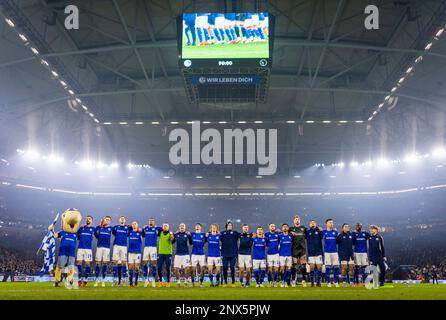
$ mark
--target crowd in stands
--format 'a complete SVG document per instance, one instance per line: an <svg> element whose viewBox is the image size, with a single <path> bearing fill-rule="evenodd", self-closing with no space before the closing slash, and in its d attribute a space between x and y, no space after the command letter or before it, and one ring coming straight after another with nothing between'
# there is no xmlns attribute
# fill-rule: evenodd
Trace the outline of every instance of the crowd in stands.
<svg viewBox="0 0 446 320"><path fill-rule="evenodd" d="M9 250L0 247L0 274L12 274L16 275L23 274L31 274L35 275L39 274L40 268L41 270L41 265L37 261L29 259L25 259L17 254Z"/></svg>

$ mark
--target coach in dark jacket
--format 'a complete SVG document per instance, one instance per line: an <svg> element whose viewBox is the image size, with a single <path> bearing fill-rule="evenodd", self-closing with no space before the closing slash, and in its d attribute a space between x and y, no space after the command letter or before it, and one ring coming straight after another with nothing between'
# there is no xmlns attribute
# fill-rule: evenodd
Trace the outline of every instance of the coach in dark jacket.
<svg viewBox="0 0 446 320"><path fill-rule="evenodd" d="M375 224L370 227L370 236L368 240L369 254L369 260L371 264L379 267L379 273L380 271L379 278L380 286L384 286L385 278L386 267L385 263L386 259L384 245L383 237L378 233L378 228Z"/></svg>
<svg viewBox="0 0 446 320"><path fill-rule="evenodd" d="M233 226L231 222L227 222L225 226L226 230L221 232L221 244L222 242L221 250L223 261L223 270L224 286L227 286L228 274L228 266L231 270L232 286L235 286L235 266L238 253L238 241L240 236L239 232L233 230Z"/></svg>

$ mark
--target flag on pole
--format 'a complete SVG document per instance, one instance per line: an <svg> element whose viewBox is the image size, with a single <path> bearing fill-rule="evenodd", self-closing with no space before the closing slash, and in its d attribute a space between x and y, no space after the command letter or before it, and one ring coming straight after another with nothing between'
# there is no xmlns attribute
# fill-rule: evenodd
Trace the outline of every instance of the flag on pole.
<svg viewBox="0 0 446 320"><path fill-rule="evenodd" d="M55 251L56 245L55 247L54 227L57 222L59 215L58 213L52 224L53 228L49 231L48 232L42 241L39 248L37 252L37 255L41 249L44 253L44 263L42 268L40 272L40 276L42 276L47 273L53 270L54 269L55 259Z"/></svg>

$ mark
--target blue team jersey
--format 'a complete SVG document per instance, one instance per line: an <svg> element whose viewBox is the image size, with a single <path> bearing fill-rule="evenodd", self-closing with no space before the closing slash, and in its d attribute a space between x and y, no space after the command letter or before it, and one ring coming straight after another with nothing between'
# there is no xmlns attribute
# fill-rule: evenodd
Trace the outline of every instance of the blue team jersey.
<svg viewBox="0 0 446 320"><path fill-rule="evenodd" d="M64 256L75 257L76 244L77 240L77 233L72 233L63 231L59 231L61 232L58 232L58 238L60 238L61 239L59 249L59 256Z"/></svg>
<svg viewBox="0 0 446 320"><path fill-rule="evenodd" d="M292 238L291 234L288 234L286 235L282 233L279 237L280 248L279 249L279 255L282 256L291 256L292 254Z"/></svg>
<svg viewBox="0 0 446 320"><path fill-rule="evenodd" d="M154 226L156 227L145 226L142 231L143 237L145 237L145 240L144 245L147 247L157 247L157 238L158 234L162 229L163 228Z"/></svg>
<svg viewBox="0 0 446 320"><path fill-rule="evenodd" d="M329 231L327 230L323 230L322 232L323 236L324 252L327 253L336 253L337 251L337 245L336 241L338 234L338 232L334 230Z"/></svg>
<svg viewBox="0 0 446 320"><path fill-rule="evenodd" d="M237 20L236 19L236 14L234 13L228 13L224 15L226 20L233 21Z"/></svg>
<svg viewBox="0 0 446 320"><path fill-rule="evenodd" d="M98 240L97 243L97 247L100 248L100 247L105 248L110 248L111 238L112 233L113 229L111 226L103 227L97 226L95 232L95 236Z"/></svg>
<svg viewBox="0 0 446 320"><path fill-rule="evenodd" d="M206 237L205 233L201 232L200 233L194 232L191 233L192 251L192 255L204 255L204 246L206 241Z"/></svg>
<svg viewBox="0 0 446 320"><path fill-rule="evenodd" d="M361 231L359 232L354 232L352 233L354 237L354 252L357 253L367 253L367 240L369 239L370 235L368 232Z"/></svg>
<svg viewBox="0 0 446 320"><path fill-rule="evenodd" d="M251 255L253 242L252 234L248 233L241 233L239 237L239 254L244 255Z"/></svg>
<svg viewBox="0 0 446 320"><path fill-rule="evenodd" d="M253 259L256 260L265 260L266 258L265 252L267 239L263 238L257 238L257 237L253 239Z"/></svg>
<svg viewBox="0 0 446 320"><path fill-rule="evenodd" d="M140 254L142 251L142 232L137 231L129 230L128 235L128 252L131 253L135 253Z"/></svg>
<svg viewBox="0 0 446 320"><path fill-rule="evenodd" d="M208 248L208 257L221 257L220 248L220 243L221 235L219 234L214 234L216 235L210 234L207 236Z"/></svg>
<svg viewBox="0 0 446 320"><path fill-rule="evenodd" d="M114 240L113 245L122 246L128 247L127 246L127 238L130 227L126 225L117 225L113 227L113 235L115 236Z"/></svg>
<svg viewBox="0 0 446 320"><path fill-rule="evenodd" d="M280 233L276 232L268 232L264 234L267 241L267 248L268 246L267 254L270 255L274 255L279 253L279 241Z"/></svg>
<svg viewBox="0 0 446 320"><path fill-rule="evenodd" d="M346 261L353 260L353 247L354 237L350 232L346 233L342 232L338 235L337 239L338 247L339 259L342 261Z"/></svg>
<svg viewBox="0 0 446 320"><path fill-rule="evenodd" d="M183 14L183 20L185 21L186 25L195 25L196 15L195 13L187 13Z"/></svg>
<svg viewBox="0 0 446 320"><path fill-rule="evenodd" d="M78 249L92 249L92 243L93 237L95 230L95 228L91 226L84 226L80 227L77 234L78 234L78 241L79 241L78 245Z"/></svg>
<svg viewBox="0 0 446 320"><path fill-rule="evenodd" d="M178 232L174 234L174 235L176 242L176 250L175 254L178 255L189 255L189 249L188 245L190 240L190 236L186 232L182 233L180 232Z"/></svg>
<svg viewBox="0 0 446 320"><path fill-rule="evenodd" d="M310 257L314 257L322 255L323 251L322 242L322 232L319 228L315 227L317 228L310 228L306 230L306 236L307 244L308 256Z"/></svg>

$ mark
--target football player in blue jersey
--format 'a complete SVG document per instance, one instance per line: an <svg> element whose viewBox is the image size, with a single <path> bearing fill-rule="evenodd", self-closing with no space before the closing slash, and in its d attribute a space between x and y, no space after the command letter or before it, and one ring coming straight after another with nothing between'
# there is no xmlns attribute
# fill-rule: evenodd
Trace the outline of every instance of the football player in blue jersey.
<svg viewBox="0 0 446 320"><path fill-rule="evenodd" d="M210 44L209 39L210 41L209 28L208 17L209 13L197 13L196 22L195 21L196 30L199 40L199 46L206 45Z"/></svg>
<svg viewBox="0 0 446 320"><path fill-rule="evenodd" d="M338 251L339 257L341 264L341 274L344 288L347 286L347 277L351 287L354 287L354 262L353 251L354 237L351 233L349 224L344 223L342 227L342 231L337 237Z"/></svg>
<svg viewBox="0 0 446 320"><path fill-rule="evenodd" d="M243 224L242 228L242 232L239 237L238 263L239 265L239 279L242 287L249 287L250 285L251 274L252 262L252 252L253 238L253 234L249 233L249 227L247 224ZM244 281L245 275L246 271L246 284Z"/></svg>
<svg viewBox="0 0 446 320"><path fill-rule="evenodd" d="M323 255L322 242L322 234L321 230L317 226L316 220L309 220L309 227L306 231L307 246L308 254L308 261L310 268L310 275L311 287L315 287L315 274L316 276L316 286L320 287L321 285L322 270L323 260L322 253Z"/></svg>
<svg viewBox="0 0 446 320"><path fill-rule="evenodd" d="M268 248L267 250L268 284L269 287L273 286L277 287L278 278L279 272L279 242L280 230L276 230L275 224L271 223L269 225L269 231L265 235L266 240L266 244Z"/></svg>
<svg viewBox="0 0 446 320"><path fill-rule="evenodd" d="M183 20L184 24L183 28L187 41L186 45L189 46L191 45L194 46L196 45L196 29L195 25L197 13L184 13L183 16ZM192 41L191 42L191 38L192 36ZM190 34L191 36L189 36L189 32Z"/></svg>
<svg viewBox="0 0 446 320"><path fill-rule="evenodd" d="M113 227L113 232L114 237L112 258L113 262L113 281L112 286L117 285L118 281L118 265L121 264L122 266L122 272L123 280L122 285L125 286L125 281L127 278L127 250L128 234L130 227L126 224L126 220L125 216L119 216L119 224Z"/></svg>
<svg viewBox="0 0 446 320"><path fill-rule="evenodd" d="M180 223L178 233L177 231L174 235L176 242L176 248L174 260L174 269L177 282L177 287L181 286L180 270L183 269L184 271L184 286L187 287L189 282L191 282L190 275L190 269L191 265L189 249L188 244L189 246L190 240L190 234L186 230L186 226L184 223Z"/></svg>
<svg viewBox="0 0 446 320"><path fill-rule="evenodd" d="M333 269L333 273L334 283L335 287L339 287L339 258L337 248L337 241L338 232L334 228L334 224L333 219L330 218L326 220L326 229L322 231L323 236L324 252L324 258L326 274L327 287L331 287L331 269Z"/></svg>
<svg viewBox="0 0 446 320"><path fill-rule="evenodd" d="M138 227L138 223L135 221L131 223L131 227L128 231L128 256L130 283L130 287L138 287L138 280L141 260L142 244L142 230Z"/></svg>
<svg viewBox="0 0 446 320"><path fill-rule="evenodd" d="M282 224L282 232L279 237L279 263L282 282L281 283L281 287L287 287L290 285L291 277L292 255L292 242L293 236L289 232L289 224Z"/></svg>
<svg viewBox="0 0 446 320"><path fill-rule="evenodd" d="M206 268L206 259L204 250L204 246L206 241L206 234L202 232L202 225L199 223L195 223L195 232L192 232L190 238L190 243L192 246L191 265L192 281L192 285L195 286L195 279L197 272L197 267L199 270L200 277L199 280L201 289L203 286L204 276Z"/></svg>
<svg viewBox="0 0 446 320"><path fill-rule="evenodd" d="M360 287L360 280L359 278L361 274L361 279L364 286L365 286L365 281L367 277L366 271L366 267L368 266L367 242L370 236L369 232L362 230L362 223L356 223L356 230L353 234L354 238L354 250L355 272L355 280L357 287Z"/></svg>
<svg viewBox="0 0 446 320"><path fill-rule="evenodd" d="M95 282L94 286L97 287L99 283L99 276L102 266L102 286L105 287L105 280L107 273L107 265L110 261L110 250L111 238L113 229L110 225L111 221L111 216L106 216L101 220L100 225L96 227L94 235L97 239L97 244L95 260L96 265L95 272Z"/></svg>
<svg viewBox="0 0 446 320"><path fill-rule="evenodd" d="M144 247L142 260L143 262L143 274L145 282L143 287L147 287L150 279L153 287L157 286L156 285L157 269L156 270L157 258L157 240L158 234L163 228L155 226L155 220L152 216L149 220L148 225L143 227L142 232L144 239ZM149 277L149 263L150 261L151 275L151 280Z"/></svg>
<svg viewBox="0 0 446 320"><path fill-rule="evenodd" d="M220 243L221 239L221 235L218 231L218 225L214 223L211 225L210 232L206 234L206 240L208 243L208 256L207 260L208 268L208 273L211 284L211 287L219 286L220 280L220 269L222 264L221 257ZM215 266L216 285L213 280L214 276L213 270Z"/></svg>
<svg viewBox="0 0 446 320"><path fill-rule="evenodd" d="M93 226L93 218L90 214L86 218L86 223L79 228L78 233L78 247L77 252L76 263L78 271L78 286L82 285L86 288L91 269L91 263L93 259L92 248L92 242L94 234L95 229ZM83 264L86 267L83 270Z"/></svg>
<svg viewBox="0 0 446 320"><path fill-rule="evenodd" d="M254 276L256 280L256 287L263 287L263 282L265 277L266 271L266 256L265 252L267 240L265 238L264 234L264 230L262 227L258 227L255 235L253 241L253 266Z"/></svg>

